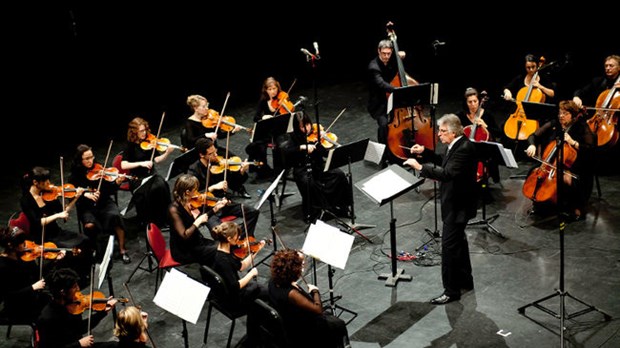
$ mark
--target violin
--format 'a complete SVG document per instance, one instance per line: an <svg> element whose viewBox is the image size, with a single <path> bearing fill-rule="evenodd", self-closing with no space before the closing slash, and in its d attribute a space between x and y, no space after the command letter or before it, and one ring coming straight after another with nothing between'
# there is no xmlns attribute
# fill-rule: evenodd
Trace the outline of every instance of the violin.
<svg viewBox="0 0 620 348"><path fill-rule="evenodd" d="M534 168L527 177L522 188L522 193L528 198L535 202L539 202L550 201L556 204L557 198L557 182L556 178L557 166L557 159L558 145L555 139L548 144L543 153L543 159L533 158L542 163L538 168ZM569 169L573 164L577 157L577 150L566 142L563 142L563 168ZM567 171L566 173L574 178L578 176Z"/></svg>
<svg viewBox="0 0 620 348"><path fill-rule="evenodd" d="M107 303L110 299L103 294L102 292L98 291L94 291L92 294L92 302L91 299L91 294L83 294L80 292L76 292L72 303L67 304L66 307L67 311L72 314L81 314L92 306L92 310L98 311L102 311L106 309ZM115 298L118 302L123 303L127 303L129 300L125 298Z"/></svg>
<svg viewBox="0 0 620 348"><path fill-rule="evenodd" d="M64 195L65 198L74 198L77 194L78 189L73 184L67 183L62 187L54 185L50 185L42 194L42 198L46 201L52 201ZM87 189L83 189L87 192L91 192L94 190L89 188Z"/></svg>
<svg viewBox="0 0 620 348"><path fill-rule="evenodd" d="M190 199L190 203L192 207L197 209L201 207L206 204L207 206L212 207L216 205L216 204L220 199L216 197L210 192L206 191L208 192L202 193L198 192L191 197Z"/></svg>
<svg viewBox="0 0 620 348"><path fill-rule="evenodd" d="M296 106L289 100L289 96L287 92L280 91L276 97L270 100L270 105L275 111L275 113L283 114L290 113L294 112Z"/></svg>
<svg viewBox="0 0 620 348"><path fill-rule="evenodd" d="M331 148L335 146L337 147L341 145L337 142L338 138L337 135L331 132L325 132L323 127L321 124L320 129L320 142L323 147L327 149ZM318 143L318 135L316 123L312 124L312 132L307 137L307 141L310 143Z"/></svg>
<svg viewBox="0 0 620 348"><path fill-rule="evenodd" d="M121 173L120 173L118 168L114 167L110 167L104 169L102 165L97 162L93 167L86 175L89 180L99 180L103 177L104 180L111 182L115 180L120 177L125 179L132 180L137 179L133 176Z"/></svg>
<svg viewBox="0 0 620 348"><path fill-rule="evenodd" d="M241 167L247 164L252 165L261 166L264 164L259 161L242 161L240 157L234 156L226 160L221 156L217 156L218 161L218 165L210 165L210 172L213 174L220 174L226 170L235 171L240 171Z"/></svg>
<svg viewBox="0 0 620 348"><path fill-rule="evenodd" d="M245 259L250 251L253 255L254 254L261 250L264 245L262 245L261 241L256 241L255 237L251 236L239 241L237 244L231 246L233 255L240 259ZM272 241L269 239L265 241L266 245L271 245Z"/></svg>
<svg viewBox="0 0 620 348"><path fill-rule="evenodd" d="M235 120L232 116L221 116L217 111L210 109L208 116L204 116L201 121L202 125L206 128L216 128L219 122L221 130L228 132L233 130L238 127L250 133L254 132L251 128L245 127L237 124Z"/></svg>
<svg viewBox="0 0 620 348"><path fill-rule="evenodd" d="M23 253L20 258L24 261L33 261L41 258L41 253L43 253L43 259L53 260L57 259L62 251L70 251L75 255L79 254L81 250L77 248L58 248L55 243L51 242L45 242L42 247L34 242L26 240L23 245L21 252Z"/></svg>
<svg viewBox="0 0 620 348"><path fill-rule="evenodd" d="M616 129L617 119L615 112L620 109L620 89L616 87L620 81L620 76L618 76L613 87L602 92L597 98L595 112L593 116L586 121L591 130L597 135L597 143L598 147L607 145L612 146L618 142L619 135Z"/></svg>
<svg viewBox="0 0 620 348"><path fill-rule="evenodd" d="M187 150L185 147L177 145L171 144L170 139L162 137L158 139L155 135L149 134L146 141L141 142L140 147L144 150L151 150L154 148L161 152L166 151L168 147L176 148L185 153Z"/></svg>

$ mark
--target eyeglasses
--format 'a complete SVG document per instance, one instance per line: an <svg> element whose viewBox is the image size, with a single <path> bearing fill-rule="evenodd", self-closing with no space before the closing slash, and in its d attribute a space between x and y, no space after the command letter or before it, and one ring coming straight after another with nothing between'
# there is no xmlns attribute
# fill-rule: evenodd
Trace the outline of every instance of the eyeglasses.
<svg viewBox="0 0 620 348"><path fill-rule="evenodd" d="M438 133L447 133L448 131L448 129L444 129L440 128L438 129Z"/></svg>

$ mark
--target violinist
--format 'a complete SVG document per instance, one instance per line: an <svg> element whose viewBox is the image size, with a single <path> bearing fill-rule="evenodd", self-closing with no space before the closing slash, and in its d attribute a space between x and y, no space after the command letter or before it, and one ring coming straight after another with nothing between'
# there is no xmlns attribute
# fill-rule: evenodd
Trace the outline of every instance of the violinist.
<svg viewBox="0 0 620 348"><path fill-rule="evenodd" d="M314 220L320 214L323 209L341 217L349 217L352 193L345 174L339 167L324 172L324 158L328 151L319 143L308 143L308 136L312 134L313 125L311 119L303 110L295 114L293 132L288 134L281 146L285 160L285 164L293 169L293 174L298 189L302 197L302 207L306 219Z"/></svg>
<svg viewBox="0 0 620 348"><path fill-rule="evenodd" d="M211 182L219 182L224 180L224 171L218 171L212 170L225 166L225 158L217 155L217 149L213 144L212 140L207 138L199 138L195 144L195 148L199 156L197 161L189 166L188 173L195 175L201 182L201 184L206 182L207 172L210 169L209 178ZM248 170L250 167L249 161L241 161L245 163L237 167L237 170L227 170L226 179L228 188L238 197L247 199L251 198L244 185L248 178ZM215 151L208 152L214 147ZM205 185L201 185L201 190Z"/></svg>
<svg viewBox="0 0 620 348"><path fill-rule="evenodd" d="M61 263L76 270L87 284L93 258L92 253L94 246L93 242L88 236L71 231L60 226L59 221L66 221L70 217L69 212L74 203L84 192L83 188L77 189L75 198L64 209L59 199L55 199L51 201L46 201L41 197L45 192L49 191L51 186L49 169L37 166L32 169L22 179L23 194L20 201L20 205L30 224L30 230L27 238L40 245L43 232L45 236L44 242L54 242L58 247L73 248L79 248L82 252L78 255L72 255L63 259Z"/></svg>
<svg viewBox="0 0 620 348"><path fill-rule="evenodd" d="M125 245L125 226L118 205L113 197L119 186L125 179L119 175L115 180L111 181L106 180L100 175L91 176L96 166L103 168L101 164L95 162L95 158L92 148L84 143L77 146L72 164L71 171L70 182L77 187L91 187L97 189L93 191L84 193L77 203L77 208L78 218L83 225L84 229L84 233L96 243L98 232L108 234L115 234L117 238L122 262L126 264L130 263L131 259ZM94 176L95 180L89 178ZM100 254L103 255L102 249Z"/></svg>
<svg viewBox="0 0 620 348"><path fill-rule="evenodd" d="M587 205L592 191L594 174L593 169L593 152L596 146L596 137L586 123L585 119L580 116L581 110L573 100L564 100L559 102L559 111L557 119L550 120L542 126L528 138L528 147L525 154L533 158L537 153L537 146L544 150L552 142L560 136L562 141L570 146L571 151L576 152L576 160L570 166L564 165L564 172L563 183L558 189L563 188L560 192L562 199L561 206L557 207L560 212L568 215L568 221L579 221L585 219ZM535 203L531 213L541 213L545 208L545 201L540 204ZM569 173L575 174L578 178L574 178ZM568 154L564 154L567 159Z"/></svg>
<svg viewBox="0 0 620 348"><path fill-rule="evenodd" d="M224 283L229 291L229 297L224 300L225 306L230 310L237 311L250 307L255 299L260 298L267 301L268 296L267 291L267 287L257 281L258 271L253 262L256 254L250 253L242 260L233 255L232 248L240 242L242 231L239 225L234 222L224 222L212 229L212 234L217 243L217 250L213 266L213 270L222 277ZM253 330L257 327L248 317L247 328L247 340L248 346L254 346L253 341L256 337ZM259 252L264 246L266 241L261 241L259 245ZM238 273L250 269L242 278Z"/></svg>
<svg viewBox="0 0 620 348"><path fill-rule="evenodd" d="M114 335L118 338L118 342L107 342L98 346L101 348L149 348L146 344L149 338L147 333L148 327L148 314L135 306L129 306L119 310L116 320L115 326L113 331Z"/></svg>
<svg viewBox="0 0 620 348"><path fill-rule="evenodd" d="M204 237L200 229L202 225L206 224L210 217L214 215L227 204L227 200L225 199L219 201L209 208L200 206L196 208L192 201L195 196L198 196L199 180L194 176L190 174L183 174L177 178L172 193L174 200L169 206L170 232L170 248L172 256L176 261L186 264L191 263L197 263L211 266L215 259L216 243L211 239Z"/></svg>
<svg viewBox="0 0 620 348"><path fill-rule="evenodd" d="M42 309L51 299L44 290L46 284L44 278L40 278L40 273L39 266L34 262L29 262L23 261L20 257L23 253L23 247L27 233L19 227L0 227L0 246L3 250L0 254L0 301L4 301L3 315L15 322L29 322L34 323ZM43 272L46 276L48 266Z"/></svg>
<svg viewBox="0 0 620 348"><path fill-rule="evenodd" d="M213 174L209 168L209 161L213 169L213 163L219 162L217 149L209 138L204 140L198 140L196 146L200 159L189 167L188 173L196 177L199 181L198 191L203 192L208 192L218 199L226 199L226 204L214 214L210 216L207 225L210 230L221 223L221 217L228 216L234 216L243 220L243 213L245 213L244 235L254 236L254 232L260 212L251 205L243 205L243 211L241 203L232 202L225 198L228 190L238 191L237 195L242 195L244 189L242 183L245 179L234 173L231 178L230 171L227 175L227 179L223 181L223 174ZM228 181L230 177L233 181Z"/></svg>
<svg viewBox="0 0 620 348"><path fill-rule="evenodd" d="M273 77L269 77L264 80L262 86L261 93L253 120L256 123L262 120L278 115L288 114L295 111L295 107L289 99L288 93L282 90L280 82ZM262 162L263 166L254 168L250 168L250 172L256 172L257 179L271 178L275 172L267 163L267 145L275 139L254 139L254 141L246 146L245 151L249 156L249 160ZM281 156L279 148L275 148L273 159L275 168L281 168Z"/></svg>
<svg viewBox="0 0 620 348"><path fill-rule="evenodd" d="M376 120L378 127L377 139L379 143L387 144L388 138L388 131L389 115L387 110L388 104L387 94L394 92L396 87L390 83L399 75L399 70L396 58L393 54L394 50L393 42L388 39L380 41L377 47L377 57L373 58L368 65L367 69L369 74L369 94L367 110L371 117ZM418 85L418 81L406 74L407 82L409 86ZM407 56L405 51L400 50L398 53L401 60ZM392 158L388 159L395 163L399 162Z"/></svg>
<svg viewBox="0 0 620 348"><path fill-rule="evenodd" d="M482 128L474 134L475 141L499 141L501 138L501 133L493 114L486 108L482 104L481 96L477 89L470 87L465 89L463 108L456 113L460 120L463 127L471 129L475 122L477 128ZM492 178L495 183L500 183L499 168L498 163L490 159L487 164L488 177ZM476 138L481 134L480 139Z"/></svg>
<svg viewBox="0 0 620 348"><path fill-rule="evenodd" d="M86 335L90 329L89 325L94 328L107 314L116 304L117 300L110 297L107 302L105 310L94 312L90 319L82 314L73 314L68 310L67 306L73 304L76 298L81 295L78 283L79 277L76 272L68 268L61 268L53 271L47 279L47 284L53 300L44 307L37 321L37 326L40 338L39 348L74 347L91 347L96 346L93 334Z"/></svg>
<svg viewBox="0 0 620 348"><path fill-rule="evenodd" d="M216 134L217 122L217 117L220 117L219 112L213 109L209 109L209 102L204 96L198 95L191 95L187 97L186 103L191 109L193 113L185 120L184 127L185 134L182 138L183 146L190 148L194 145L199 138L205 137L210 139L215 142L218 148L217 139L226 138L227 132L220 127ZM235 125L231 133L235 133L241 129L240 125ZM207 122L210 117L213 122Z"/></svg>
<svg viewBox="0 0 620 348"><path fill-rule="evenodd" d="M604 65L604 69L605 75L593 78L588 84L577 90L574 93L573 101L580 107L584 105L588 106L592 106L596 105L597 97L604 91L612 88L613 87L620 88L620 84L617 79L620 75L620 55L610 55L605 58Z"/></svg>
<svg viewBox="0 0 620 348"><path fill-rule="evenodd" d="M270 267L271 275L268 285L269 301L282 317L285 324L286 330L290 337L305 337L299 341L299 347L348 347L349 339L345 322L340 318L324 311L319 288L312 284L307 284L307 291L298 284L299 279L303 276L305 260L304 254L297 250L289 249L283 249L275 252Z"/></svg>
<svg viewBox="0 0 620 348"><path fill-rule="evenodd" d="M137 179L130 181L130 185L133 195L131 203L135 204L136 212L139 219L144 223L155 222L161 227L165 226L167 222L164 217L167 215L167 209L171 201L170 194L170 188L164 178L158 173L155 165L166 160L170 154L174 151L175 147L168 147L160 153L157 149L143 149L140 144L146 141L151 133L151 130L147 121L140 117L136 117L128 123L127 142L123 155L123 159L121 163L121 169L129 171L130 175ZM143 185L142 180L148 177L151 178Z"/></svg>

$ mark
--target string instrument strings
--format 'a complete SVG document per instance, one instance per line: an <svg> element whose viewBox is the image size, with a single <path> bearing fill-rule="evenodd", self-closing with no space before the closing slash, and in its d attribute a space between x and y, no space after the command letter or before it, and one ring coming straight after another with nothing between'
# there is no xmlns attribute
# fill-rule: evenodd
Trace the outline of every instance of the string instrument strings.
<svg viewBox="0 0 620 348"><path fill-rule="evenodd" d="M157 133L156 138L157 139L159 139L161 130L163 125L163 123L165 116L165 112L163 112L161 117L160 122ZM151 156L150 160L153 164L153 165L150 170L151 172L153 169L154 165L153 160L154 162L155 155L157 148L157 146L153 146L152 153L151 151Z"/></svg>
<svg viewBox="0 0 620 348"><path fill-rule="evenodd" d="M276 116L280 113L281 107L285 109L289 114L293 113L295 104L294 106L293 104L293 108L289 108L286 102L287 101L291 91L297 80L296 77L291 84L291 85L287 91L283 93L283 95L281 98L279 97L282 92L282 91L277 95L275 100L271 100L276 102L276 106L271 105L276 109L273 116L275 117ZM287 99L285 100L282 99Z"/></svg>
<svg viewBox="0 0 620 348"><path fill-rule="evenodd" d="M129 296L129 299L131 303L131 305L141 310L141 306L137 306L129 287L128 283L122 283L125 288ZM153 348L157 348L156 344L152 338L148 329L148 324L145 323L145 330L149 340L150 340L152 347Z"/></svg>
<svg viewBox="0 0 620 348"><path fill-rule="evenodd" d="M619 138L619 135L616 128L617 118L614 114L620 110L620 95L618 85L620 82L620 75L619 75L611 88L601 92L597 98L596 107L590 107L585 109L590 110L595 110L595 114L586 121L592 132L597 135L597 146L601 147L607 145L612 146L616 144Z"/></svg>

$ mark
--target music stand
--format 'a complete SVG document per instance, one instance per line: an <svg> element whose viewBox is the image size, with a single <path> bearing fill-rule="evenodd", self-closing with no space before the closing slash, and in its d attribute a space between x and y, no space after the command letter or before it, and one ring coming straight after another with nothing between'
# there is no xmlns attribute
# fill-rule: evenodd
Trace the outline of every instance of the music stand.
<svg viewBox="0 0 620 348"><path fill-rule="evenodd" d="M505 149L501 143L493 142L480 142L472 141L476 149L478 160L483 162L485 174L482 180L482 185L483 194L488 188L488 176L486 173L489 163L492 161L510 168L519 168L510 149ZM491 224L499 217L499 213L489 217L486 216L486 205L484 195L482 197L482 218L468 223L469 226L483 225L483 227L487 232L491 232L501 238L506 238Z"/></svg>
<svg viewBox="0 0 620 348"><path fill-rule="evenodd" d="M266 256L257 263L257 265L263 263L265 260L274 255L277 250L277 236L275 231L276 227L277 221L275 217L273 205L275 200L273 196L273 193L279 181L286 170L282 170L276 178L265 191L257 203L254 208L257 210L259 210L265 201L269 200L271 223L273 250Z"/></svg>
<svg viewBox="0 0 620 348"><path fill-rule="evenodd" d="M353 190L353 181L351 171L351 164L363 160L365 157L369 141L369 137L362 140L332 148L329 152L324 167L324 172L346 165L347 165L348 171L346 175L350 189L351 199L351 210L350 223L341 220L336 217L336 221L350 230L356 233L366 240L372 243L370 239L358 231L361 229L372 228L376 227L376 225L361 224L355 224L355 217Z"/></svg>
<svg viewBox="0 0 620 348"><path fill-rule="evenodd" d="M190 165L197 161L200 158L195 147L174 158L170 165L165 179L167 181L183 173L186 173Z"/></svg>
<svg viewBox="0 0 620 348"><path fill-rule="evenodd" d="M404 275L404 269L397 269L396 263L397 259L396 244L396 219L394 218L393 203L394 199L419 186L426 180L417 177L398 165L394 164L358 182L356 186L372 200L382 206L386 203L390 202L390 233L391 255L391 274L383 274L379 275L378 279L386 279L386 286L396 286L399 279L409 281L413 278L408 275Z"/></svg>

